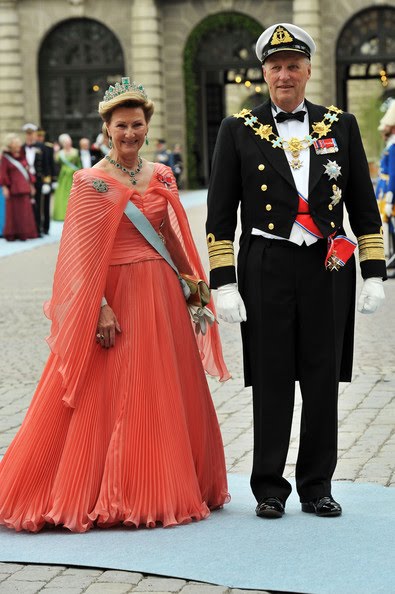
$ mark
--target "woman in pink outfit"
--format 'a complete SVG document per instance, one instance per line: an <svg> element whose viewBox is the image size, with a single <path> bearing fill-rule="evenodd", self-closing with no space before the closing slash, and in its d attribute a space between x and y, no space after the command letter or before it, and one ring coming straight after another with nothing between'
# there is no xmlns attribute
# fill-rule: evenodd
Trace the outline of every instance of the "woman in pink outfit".
<svg viewBox="0 0 395 594"><path fill-rule="evenodd" d="M202 519L229 500L221 434L203 370L226 381L229 375L223 360L217 325L210 326L205 335L195 333L177 275L122 212L131 200L145 215L160 235L180 272L205 278L170 168L141 158L138 153L145 141L154 107L142 87L123 79L121 84L111 87L98 107L112 148L107 156L92 168L75 172L57 263L51 300L45 304L45 312L52 322L48 343L51 353L24 422L0 464L0 523L16 530L39 531L46 523L62 525L75 532L84 532L93 526L106 527L121 523L132 526L168 526Z"/></svg>

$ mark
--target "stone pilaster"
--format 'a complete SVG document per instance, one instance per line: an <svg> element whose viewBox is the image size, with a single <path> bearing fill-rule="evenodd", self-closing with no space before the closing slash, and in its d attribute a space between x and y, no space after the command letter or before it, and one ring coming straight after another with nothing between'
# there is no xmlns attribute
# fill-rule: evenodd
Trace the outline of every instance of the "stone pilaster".
<svg viewBox="0 0 395 594"><path fill-rule="evenodd" d="M129 70L126 74L130 76L132 80L143 84L147 91L148 96L155 102L155 112L149 128L149 135L150 145L145 151L148 158L155 148L155 140L160 137L166 137L164 110L163 62L162 35L158 10L155 0L135 0L132 7L131 30L131 57Z"/></svg>
<svg viewBox="0 0 395 594"><path fill-rule="evenodd" d="M314 103L323 104L323 96L322 79L323 75L322 68L322 47L320 41L321 37L320 4L319 0L294 0L293 5L293 12L294 16L293 23L308 32L315 41L317 48L312 60L312 75L307 85L306 97Z"/></svg>
<svg viewBox="0 0 395 594"><path fill-rule="evenodd" d="M0 103L1 107L0 114L0 136L2 140L5 134L9 132L19 132L23 123L24 116L23 93L22 94L23 82L21 60L19 23L17 5L17 0L0 0Z"/></svg>

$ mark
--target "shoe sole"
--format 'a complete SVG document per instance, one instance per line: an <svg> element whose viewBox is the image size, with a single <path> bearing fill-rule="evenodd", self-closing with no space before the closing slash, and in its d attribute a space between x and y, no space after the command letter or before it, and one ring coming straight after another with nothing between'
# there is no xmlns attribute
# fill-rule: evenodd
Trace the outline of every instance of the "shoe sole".
<svg viewBox="0 0 395 594"><path fill-rule="evenodd" d="M318 513L314 507L309 504L302 504L302 512L314 514L319 517L333 517L340 516L342 512L340 511L336 511L336 510L329 512Z"/></svg>

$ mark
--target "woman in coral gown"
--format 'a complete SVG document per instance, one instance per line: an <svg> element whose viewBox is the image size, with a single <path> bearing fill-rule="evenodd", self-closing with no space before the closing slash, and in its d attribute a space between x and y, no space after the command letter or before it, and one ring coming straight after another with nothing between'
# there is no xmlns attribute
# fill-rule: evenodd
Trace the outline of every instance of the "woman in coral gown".
<svg viewBox="0 0 395 594"><path fill-rule="evenodd" d="M122 85L111 87L98 107L112 146L109 155L92 168L76 172L63 231L54 280L52 297L44 309L52 324L48 341L51 352L26 417L0 464L0 522L12 529L36 532L46 524L62 525L75 532L84 532L93 526L106 527L122 523L129 526L169 526L202 519L229 500L221 434L203 369L225 381L229 375L223 360L217 325L210 326L205 335L195 333L177 275L132 224L123 212L129 200L135 203L161 235L179 270L203 279L204 274L177 191L174 178L169 167L140 158L138 153L146 138L153 105L142 88L122 78Z"/></svg>

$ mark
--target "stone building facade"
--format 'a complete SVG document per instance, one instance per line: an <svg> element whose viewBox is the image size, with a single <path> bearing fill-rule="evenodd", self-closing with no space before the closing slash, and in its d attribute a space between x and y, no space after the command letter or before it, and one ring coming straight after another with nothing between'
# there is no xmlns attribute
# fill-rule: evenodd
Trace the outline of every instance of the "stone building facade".
<svg viewBox="0 0 395 594"><path fill-rule="evenodd" d="M360 116L369 156L375 159L378 146L375 138L379 116L378 107L395 92L395 0L334 0L330 3L323 0L110 0L0 0L0 136L10 131L17 131L27 121L43 124L52 140L61 132L68 132L75 138L88 135L93 139L101 128L96 109L105 87L124 74L143 84L156 106L149 133L151 144L145 149L147 157L152 155L156 138L166 138L169 146L181 142L187 163L190 186L207 184L213 147L220 120L234 107L259 101L266 95L259 66L254 53L254 42L263 29L276 22L290 22L308 30L317 42L317 52L313 60L313 74L308 86L308 99L323 104L336 104Z"/></svg>

